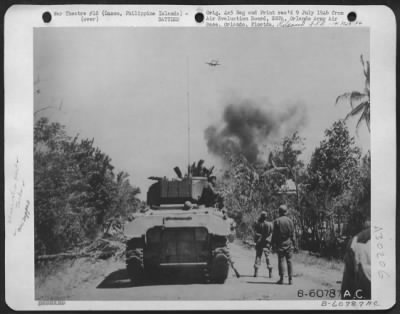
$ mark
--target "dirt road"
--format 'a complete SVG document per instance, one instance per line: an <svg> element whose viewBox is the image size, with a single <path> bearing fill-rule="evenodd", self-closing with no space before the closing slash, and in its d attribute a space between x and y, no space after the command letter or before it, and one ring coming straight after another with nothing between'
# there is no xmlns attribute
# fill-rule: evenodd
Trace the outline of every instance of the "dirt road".
<svg viewBox="0 0 400 314"><path fill-rule="evenodd" d="M276 254L272 256L273 268L273 278L268 278L264 260L257 279L253 277L254 250L246 247L239 243L231 243L230 248L235 265L242 277L237 278L231 269L226 284L208 284L192 279L185 282L180 279L174 282L159 283L136 287L132 287L126 275L124 261L100 263L95 263L92 268L102 268L102 272L98 270L93 273L87 270L84 278L80 282L70 286L69 290L65 297L70 300L268 300L285 299L298 300L298 290L304 290L301 299L319 299L312 292L309 296L309 290L315 289L322 290L326 293L333 288L336 292L336 298L339 298L337 291L339 291L343 265L339 262L327 260L311 256L306 252L301 252L294 257L294 280L293 285L288 285L286 277L284 286L275 284L278 278ZM77 278L81 277L75 270L72 274ZM81 262L80 267L84 267Z"/></svg>

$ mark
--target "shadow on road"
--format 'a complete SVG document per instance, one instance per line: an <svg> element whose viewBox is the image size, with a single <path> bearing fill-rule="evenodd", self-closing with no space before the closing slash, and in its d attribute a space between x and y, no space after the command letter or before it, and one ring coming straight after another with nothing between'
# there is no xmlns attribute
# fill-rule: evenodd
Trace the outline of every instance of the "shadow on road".
<svg viewBox="0 0 400 314"><path fill-rule="evenodd" d="M207 282L205 277L203 276L201 272L185 270L181 270L179 271L171 271L158 274L152 278L146 278L146 279L141 286L158 285L171 285L205 283ZM135 285L131 283L128 275L126 269L119 269L109 274L96 288L100 289L119 288L125 288L134 287Z"/></svg>
<svg viewBox="0 0 400 314"><path fill-rule="evenodd" d="M268 284L275 285L276 283L276 279L271 278L268 276L262 276L258 275L257 277L254 277L254 275L241 275L241 278L253 278L255 281L246 281L246 283L255 284ZM256 281L258 279L268 279L272 281Z"/></svg>
<svg viewBox="0 0 400 314"><path fill-rule="evenodd" d="M254 277L254 275L240 275L240 277L247 278L267 278L268 280L269 276L262 276L258 275L257 277Z"/></svg>
<svg viewBox="0 0 400 314"><path fill-rule="evenodd" d="M118 270L113 272L106 277L106 278L96 287L100 289L105 288L126 288L131 287L133 286L129 278L125 269L120 269Z"/></svg>
<svg viewBox="0 0 400 314"><path fill-rule="evenodd" d="M271 282L261 281L246 281L246 283L255 284L263 284L276 285L276 282L275 281Z"/></svg>

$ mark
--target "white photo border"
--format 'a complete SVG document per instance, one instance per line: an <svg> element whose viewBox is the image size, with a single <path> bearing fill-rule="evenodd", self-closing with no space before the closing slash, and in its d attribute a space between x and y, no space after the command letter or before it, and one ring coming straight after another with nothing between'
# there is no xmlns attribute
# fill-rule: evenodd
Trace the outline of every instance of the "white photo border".
<svg viewBox="0 0 400 314"><path fill-rule="evenodd" d="M317 309L322 310L341 309L345 310L360 309L358 304L354 307L322 306L321 301L281 300L249 301L67 301L63 306L55 305L40 306L35 298L34 268L33 149L33 29L37 27L94 27L93 24L82 24L79 19L54 18L48 26L42 22L42 14L46 11L52 12L61 6L39 6L17 5L10 8L5 15L4 53L5 67L5 238L5 264L6 302L12 309L19 310L174 310L209 310L213 309L228 310L264 310L273 309L286 310ZM373 309L389 309L396 303L396 248L395 244L396 186L396 141L396 24L395 17L391 9L385 6L339 6L342 11L355 11L365 27L370 28L371 96L371 151L372 159L371 192L372 298L372 302L378 302ZM234 9L238 6L148 6L140 5L134 9L175 9L184 11L181 22L173 27L206 27L194 21L195 13L206 9L219 10ZM166 26L154 19L148 18L135 19L109 18L98 23L96 27L131 27ZM11 195L15 185L24 185L23 203L19 212L13 212ZM241 6L241 9L261 8L268 9L321 9L333 9L337 6L258 6ZM71 5L62 8L89 10L111 8L107 5L93 5L83 6ZM23 227L19 229L21 221L26 213L25 208L30 214ZM124 5L119 7L132 9L133 6Z"/></svg>

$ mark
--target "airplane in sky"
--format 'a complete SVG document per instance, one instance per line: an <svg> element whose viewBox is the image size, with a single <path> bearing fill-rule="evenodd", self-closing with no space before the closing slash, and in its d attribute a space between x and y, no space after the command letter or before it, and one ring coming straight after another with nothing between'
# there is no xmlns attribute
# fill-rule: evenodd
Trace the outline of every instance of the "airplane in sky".
<svg viewBox="0 0 400 314"><path fill-rule="evenodd" d="M213 67L221 65L218 60L212 60L208 62L205 63L208 64L209 66L213 66Z"/></svg>

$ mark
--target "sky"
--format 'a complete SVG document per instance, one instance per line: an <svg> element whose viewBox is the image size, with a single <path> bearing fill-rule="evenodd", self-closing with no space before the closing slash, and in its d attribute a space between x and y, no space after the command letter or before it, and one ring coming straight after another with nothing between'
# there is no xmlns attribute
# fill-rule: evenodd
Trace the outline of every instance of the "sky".
<svg viewBox="0 0 400 314"><path fill-rule="evenodd" d="M152 176L174 177L173 167L180 166L184 170L188 159L188 107L190 114L190 161L204 159L206 166L214 165L221 170L222 161L208 150L204 132L211 125L222 125L222 115L227 105L251 103L268 112L283 112L288 108L297 107L304 117L298 129L300 135L305 138L305 150L302 157L306 162L324 135L324 130L348 113L350 106L344 103L335 106L336 97L348 91L363 91L364 83L360 54L369 61L369 30L365 28L198 28L36 28L34 34L34 51L35 111L50 106L36 117L45 116L64 125L71 137L79 133L81 138L94 138L96 146L110 156L117 171L122 170L129 174L131 183L142 188L141 198L145 199L148 186L153 182L146 178ZM364 152L370 148L370 139L366 126L361 124L357 136L354 121L349 121L349 129ZM292 129L283 127L268 143L278 142ZM212 68L205 63L216 58L222 65Z"/></svg>

